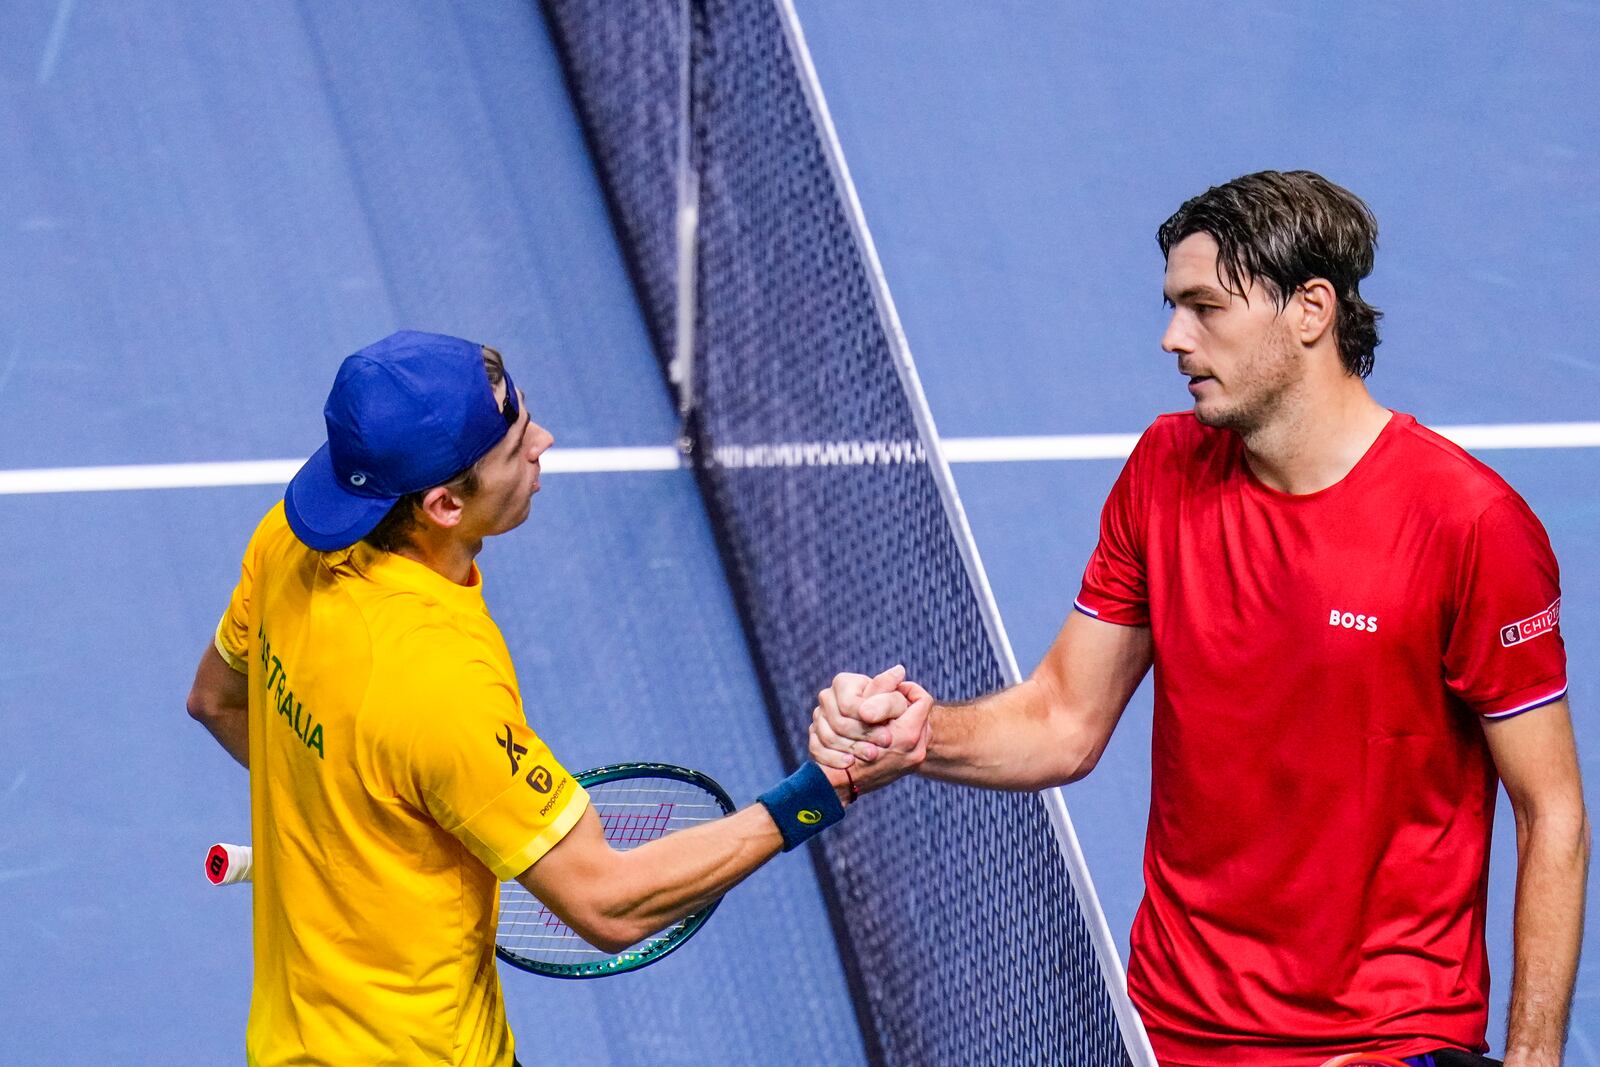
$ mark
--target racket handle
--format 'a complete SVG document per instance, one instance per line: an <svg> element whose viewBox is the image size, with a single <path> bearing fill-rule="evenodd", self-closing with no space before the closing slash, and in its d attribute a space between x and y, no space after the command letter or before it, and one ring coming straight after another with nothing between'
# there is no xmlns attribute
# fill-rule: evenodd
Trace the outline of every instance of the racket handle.
<svg viewBox="0 0 1600 1067"><path fill-rule="evenodd" d="M250 882L252 877L253 857L252 848L246 845L219 843L212 846L207 855L205 863L205 875L211 883L218 886Z"/></svg>

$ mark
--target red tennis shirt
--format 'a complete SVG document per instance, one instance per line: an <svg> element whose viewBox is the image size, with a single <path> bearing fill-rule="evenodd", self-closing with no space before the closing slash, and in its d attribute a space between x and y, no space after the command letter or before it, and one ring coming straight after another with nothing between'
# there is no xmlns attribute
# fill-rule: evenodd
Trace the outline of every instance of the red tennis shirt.
<svg viewBox="0 0 1600 1067"><path fill-rule="evenodd" d="M1408 415L1397 413L1346 478L1319 493L1295 496L1272 490L1249 472L1240 438L1182 413L1162 416L1145 432L1110 494L1076 607L1101 621L1152 628L1155 683L1151 808L1144 863L1146 891L1132 930L1129 987L1163 1065L1312 1064L1363 1047L1402 1057L1446 1045L1483 1048L1488 980L1484 925L1490 835L1497 780L1478 718L1511 716L1559 699L1566 691L1557 566L1543 527L1522 499L1494 472Z"/></svg>

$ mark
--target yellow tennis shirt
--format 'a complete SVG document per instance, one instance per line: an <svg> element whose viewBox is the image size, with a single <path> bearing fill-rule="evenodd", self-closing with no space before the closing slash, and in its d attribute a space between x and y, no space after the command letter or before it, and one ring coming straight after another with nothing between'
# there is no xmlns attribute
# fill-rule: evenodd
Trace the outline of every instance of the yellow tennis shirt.
<svg viewBox="0 0 1600 1067"><path fill-rule="evenodd" d="M577 823L588 797L526 724L514 670L502 636L486 610L476 567L469 585L457 585L419 563L363 545L324 554L308 549L292 534L279 503L260 523L245 554L240 581L215 635L218 652L249 679L249 744L254 856L254 986L246 1040L250 1065L447 1065L507 1067L514 1057L493 954L498 885L535 863Z"/></svg>

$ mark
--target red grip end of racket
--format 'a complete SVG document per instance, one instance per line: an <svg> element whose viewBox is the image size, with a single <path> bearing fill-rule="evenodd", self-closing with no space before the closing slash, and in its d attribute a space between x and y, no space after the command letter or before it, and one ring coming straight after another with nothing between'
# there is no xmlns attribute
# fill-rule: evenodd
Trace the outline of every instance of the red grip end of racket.
<svg viewBox="0 0 1600 1067"><path fill-rule="evenodd" d="M253 869L253 853L249 846L221 843L212 846L207 854L205 864L205 874L211 884L219 886L251 882Z"/></svg>
<svg viewBox="0 0 1600 1067"><path fill-rule="evenodd" d="M205 871L207 879L214 885L221 885L225 883L226 878L230 864L230 859L227 848L220 844L215 844L210 848L205 861Z"/></svg>

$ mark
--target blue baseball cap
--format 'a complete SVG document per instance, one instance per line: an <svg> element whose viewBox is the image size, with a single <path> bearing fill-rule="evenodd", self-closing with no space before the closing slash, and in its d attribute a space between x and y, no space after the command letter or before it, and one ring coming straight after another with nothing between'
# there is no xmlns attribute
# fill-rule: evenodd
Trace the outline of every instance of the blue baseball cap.
<svg viewBox="0 0 1600 1067"><path fill-rule="evenodd" d="M517 391L507 375L505 402L497 402L485 368L482 345L446 335L401 330L349 356L341 364L324 409L328 440L299 470L285 491L286 516L295 535L312 550L328 551L350 547L371 531L403 495L441 485L467 469L499 442L520 413Z"/></svg>

